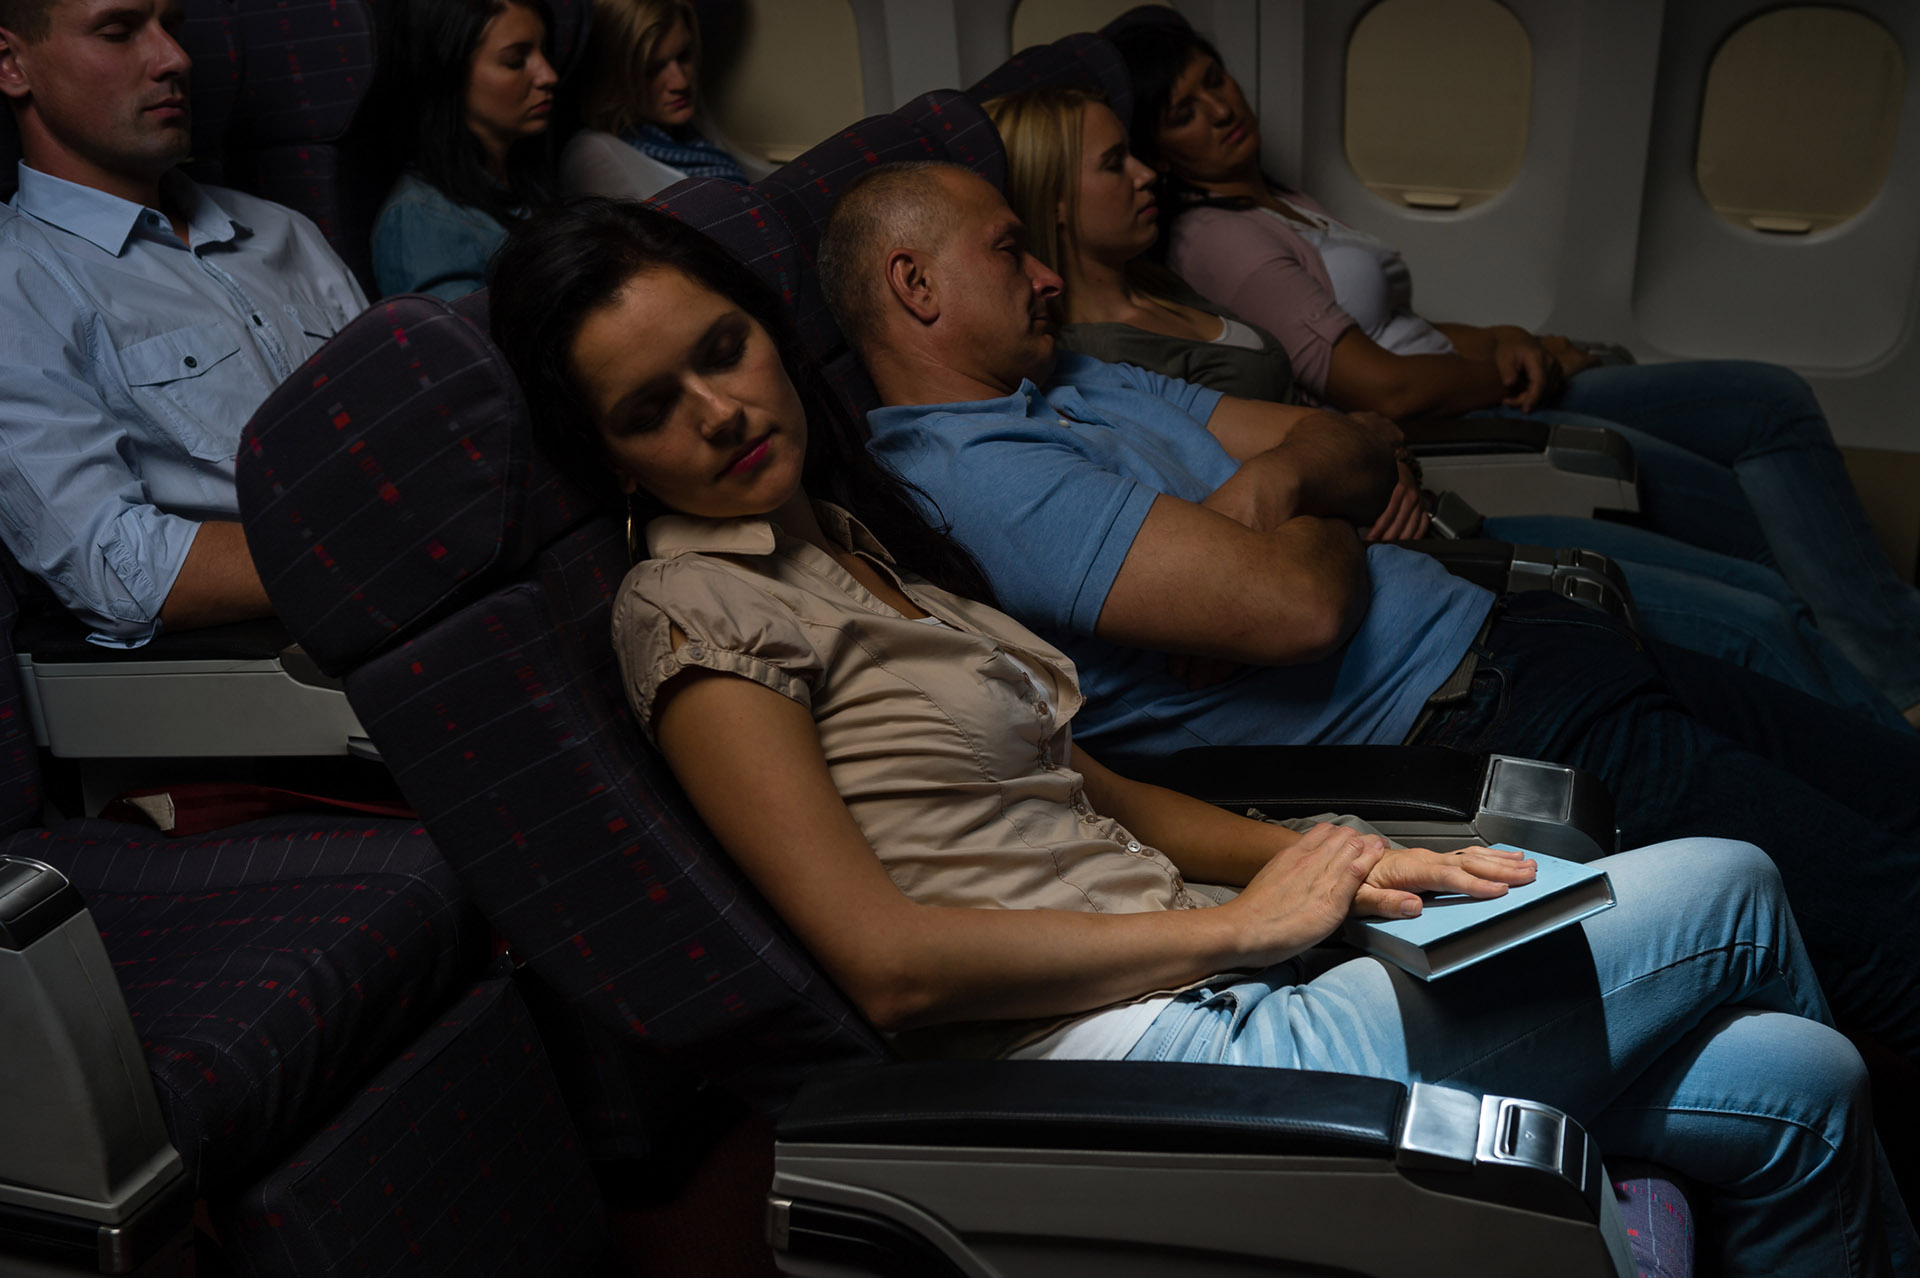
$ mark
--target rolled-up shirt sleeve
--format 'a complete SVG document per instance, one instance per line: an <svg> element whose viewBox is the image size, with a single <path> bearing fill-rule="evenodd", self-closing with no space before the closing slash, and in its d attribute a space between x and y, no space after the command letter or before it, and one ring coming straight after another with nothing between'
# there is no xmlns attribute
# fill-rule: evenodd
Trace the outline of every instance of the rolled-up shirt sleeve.
<svg viewBox="0 0 1920 1278"><path fill-rule="evenodd" d="M127 435L90 377L94 354L108 339L55 276L39 271L29 255L9 253L4 269L12 276L10 295L30 300L25 308L14 308L0 337L0 533L20 564L46 582L63 604L105 640L137 645L156 633L160 611L198 531L198 521L158 510L150 501L130 457ZM34 298L56 302L41 310Z"/></svg>

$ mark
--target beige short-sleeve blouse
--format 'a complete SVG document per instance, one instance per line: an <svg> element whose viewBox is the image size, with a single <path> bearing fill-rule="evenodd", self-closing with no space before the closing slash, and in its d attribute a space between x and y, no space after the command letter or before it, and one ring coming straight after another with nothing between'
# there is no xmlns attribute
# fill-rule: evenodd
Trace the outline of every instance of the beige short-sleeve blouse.
<svg viewBox="0 0 1920 1278"><path fill-rule="evenodd" d="M997 610L951 594L895 569L885 550L846 512L820 502L815 509L828 536L892 576L904 594L945 625L905 617L865 590L831 555L763 520L707 521L673 516L648 528L650 554L623 582L614 611L614 639L631 701L648 733L662 686L691 666L753 680L810 708L835 785L893 880L907 895L922 903L975 908L1046 908L1124 913L1212 905L1190 891L1169 859L1091 808L1070 754L1070 720L1082 702L1074 667L1064 655ZM677 651L670 642L670 626L688 638Z"/></svg>

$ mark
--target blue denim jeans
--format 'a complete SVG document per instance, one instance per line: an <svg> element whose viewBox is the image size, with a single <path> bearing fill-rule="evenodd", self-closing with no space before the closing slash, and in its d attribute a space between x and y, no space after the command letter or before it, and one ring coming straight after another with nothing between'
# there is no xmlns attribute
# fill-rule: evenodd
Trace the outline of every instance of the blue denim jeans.
<svg viewBox="0 0 1920 1278"><path fill-rule="evenodd" d="M1873 1034L1913 1059L1920 1059L1920 947L1913 940L1920 893L1920 735L1880 727L1759 676L1694 653L1642 639L1593 609L1534 591L1498 599L1469 697L1438 710L1413 743L1536 757L1590 770L1608 783L1625 847L1702 834L1737 839L1765 848L1777 864L1816 971L1842 1023Z"/></svg>
<svg viewBox="0 0 1920 1278"><path fill-rule="evenodd" d="M1711 1194L1722 1273L1730 1274L1851 1275L1913 1273L1919 1246L1877 1149L1864 1064L1833 1028L1774 871L1758 849L1717 839L1686 839L1604 860L1618 897L1616 909L1461 973L1428 984L1371 958L1352 959L1315 976L1307 959L1183 994L1159 1015L1128 1058L1331 1070L1536 1099L1562 1108L1588 1127L1609 1157L1645 1158L1684 1173Z"/></svg>
<svg viewBox="0 0 1920 1278"><path fill-rule="evenodd" d="M1577 546L1610 555L1623 568L1633 592L1642 627L1651 637L1733 663L1898 730L1909 727L1892 700L1875 687L1816 624L1810 610L1775 571L1752 561L1708 551L1638 527L1602 520L1545 515L1487 518L1485 535L1508 541L1554 546Z"/></svg>
<svg viewBox="0 0 1920 1278"><path fill-rule="evenodd" d="M1570 379L1543 419L1563 413L1604 419L1625 429L1640 465L1642 513L1645 527L1696 546L1773 567L1811 608L1821 629L1892 703L1901 709L1920 702L1920 591L1899 579L1873 536L1817 400L1802 378L1778 366L1744 361L1697 361L1671 364L1595 368Z"/></svg>

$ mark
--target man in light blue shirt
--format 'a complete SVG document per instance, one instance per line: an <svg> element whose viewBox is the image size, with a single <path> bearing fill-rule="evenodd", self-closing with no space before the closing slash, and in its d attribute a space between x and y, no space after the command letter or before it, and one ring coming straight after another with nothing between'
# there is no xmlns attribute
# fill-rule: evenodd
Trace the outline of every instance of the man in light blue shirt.
<svg viewBox="0 0 1920 1278"><path fill-rule="evenodd" d="M0 538L102 642L137 646L165 627L183 629L266 615L271 612L238 524L233 466L241 429L263 399L367 303L356 280L310 221L281 206L228 190L199 186L176 169L189 149L188 58L170 33L181 17L175 0L0 0L0 86L20 135L19 189L0 219L0 419Z"/></svg>

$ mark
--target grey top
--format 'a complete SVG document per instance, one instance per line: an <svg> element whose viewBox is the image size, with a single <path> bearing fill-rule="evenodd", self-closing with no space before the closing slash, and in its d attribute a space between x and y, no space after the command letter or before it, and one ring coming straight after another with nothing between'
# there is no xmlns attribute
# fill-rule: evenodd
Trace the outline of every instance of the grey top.
<svg viewBox="0 0 1920 1278"><path fill-rule="evenodd" d="M1204 341L1169 336L1123 323L1107 322L1064 325L1056 336L1062 348L1113 363L1127 363L1241 398L1295 403L1291 363L1284 349L1272 335L1186 288L1161 294L1176 302L1245 326L1260 339L1257 350L1224 341Z"/></svg>

